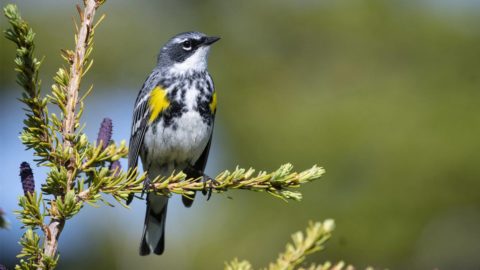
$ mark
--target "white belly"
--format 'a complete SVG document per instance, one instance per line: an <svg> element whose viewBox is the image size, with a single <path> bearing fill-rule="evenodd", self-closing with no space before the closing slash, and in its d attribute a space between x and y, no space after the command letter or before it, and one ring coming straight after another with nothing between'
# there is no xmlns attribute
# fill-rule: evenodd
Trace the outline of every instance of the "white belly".
<svg viewBox="0 0 480 270"><path fill-rule="evenodd" d="M170 175L174 170L178 172L184 169L188 165L193 165L199 158L206 146L210 137L212 130L212 126L208 126L202 119L198 112L193 111L189 111L184 113L169 126L164 128L163 119L156 123L156 132L153 131L153 128L149 128L146 132L144 140L144 145L148 151L146 156L141 156L144 169L149 171L150 177L154 177L158 175ZM149 165L144 162L149 160Z"/></svg>

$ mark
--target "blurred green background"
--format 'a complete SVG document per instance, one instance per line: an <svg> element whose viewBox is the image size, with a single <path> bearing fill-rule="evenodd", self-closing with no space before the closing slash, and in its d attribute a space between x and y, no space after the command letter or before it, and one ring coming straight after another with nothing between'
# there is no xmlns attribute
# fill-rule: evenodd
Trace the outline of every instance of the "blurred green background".
<svg viewBox="0 0 480 270"><path fill-rule="evenodd" d="M146 1L110 0L98 11L108 15L96 33L93 67L83 84L84 88L93 83L95 87L87 105L85 120L89 137L93 140L102 117L108 116L114 119L116 140L127 139L134 99L145 78L154 66L157 52L167 39L179 32L195 30L223 37L212 49L209 65L219 96L216 130L208 171L211 175L237 165L269 170L289 161L300 171L316 163L326 168L327 174L320 180L302 188L305 200L288 204L263 194L242 191L214 196L208 203L200 196L192 209L184 209L176 197L170 206L167 227L166 253L162 256L139 257L137 252L143 221L144 202L136 201L131 210L87 207L67 225L60 244L61 269L222 269L224 262L236 257L249 260L257 267L265 266L283 249L291 233L304 228L309 220L336 219L337 228L325 251L309 257L309 262L346 260L360 268L370 265L380 268L403 269L480 269L480 75L480 1L413 1L347 0L185 1L172 0ZM0 45L0 143L3 150L1 161L4 171L0 179L0 207L5 209L12 224L10 231L0 231L0 262L12 266L19 248L17 242L21 232L13 214L20 189L17 166L24 160L32 162L31 152L25 152L17 137L23 117L21 106L15 99L21 94L14 82L13 64L14 46L1 38ZM24 1L14 1L37 32L37 55L46 57L42 69L43 89L48 92L55 70L63 64L58 51L73 46L74 1ZM45 170L35 169L37 181L41 181ZM0 24L4 30L7 22L3 18Z"/></svg>

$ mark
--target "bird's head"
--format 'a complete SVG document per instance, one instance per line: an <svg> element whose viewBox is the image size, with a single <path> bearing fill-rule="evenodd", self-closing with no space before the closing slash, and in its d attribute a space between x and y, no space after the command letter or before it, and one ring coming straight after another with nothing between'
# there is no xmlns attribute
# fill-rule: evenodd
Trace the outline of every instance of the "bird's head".
<svg viewBox="0 0 480 270"><path fill-rule="evenodd" d="M163 70L173 74L179 74L179 75L188 73L205 71L207 68L207 61L209 50L211 45L220 39L219 37L211 37L199 32L186 32L177 35L169 40L162 48L158 57L158 67Z"/></svg>

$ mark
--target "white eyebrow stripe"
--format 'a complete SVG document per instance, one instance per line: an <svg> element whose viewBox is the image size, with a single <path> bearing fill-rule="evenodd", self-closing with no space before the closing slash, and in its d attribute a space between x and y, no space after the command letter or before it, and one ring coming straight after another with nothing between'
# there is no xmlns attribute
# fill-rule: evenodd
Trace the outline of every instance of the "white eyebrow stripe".
<svg viewBox="0 0 480 270"><path fill-rule="evenodd" d="M188 38L179 39L181 38L177 38L173 40L175 41L173 42L178 43L182 43L188 40L190 39Z"/></svg>
<svg viewBox="0 0 480 270"><path fill-rule="evenodd" d="M185 39L178 38L174 38L176 39L172 40L176 43L180 43L185 41L188 39L183 38Z"/></svg>

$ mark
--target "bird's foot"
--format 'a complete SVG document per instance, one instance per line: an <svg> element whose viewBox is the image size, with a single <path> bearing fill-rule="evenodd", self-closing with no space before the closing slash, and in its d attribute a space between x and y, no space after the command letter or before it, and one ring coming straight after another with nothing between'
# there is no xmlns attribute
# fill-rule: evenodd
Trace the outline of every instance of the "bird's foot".
<svg viewBox="0 0 480 270"><path fill-rule="evenodd" d="M202 171L198 170L191 166L188 166L184 171L187 175L188 176L194 178L200 178L200 181L204 183L204 187L202 191L202 195L207 195L207 201L211 198L212 192L215 185L219 185L219 182L217 181L213 178L203 173ZM208 183L208 189L207 186L207 181Z"/></svg>
<svg viewBox="0 0 480 270"><path fill-rule="evenodd" d="M157 191L154 185L152 185L152 183L149 177L147 176L143 183L143 187L142 192L140 197L143 199L144 194L148 192L151 189L149 188L153 188L154 191Z"/></svg>
<svg viewBox="0 0 480 270"><path fill-rule="evenodd" d="M211 198L212 192L215 185L219 185L220 183L213 178L205 174L202 174L202 178L201 180L204 184L204 190L203 188L202 193L203 195L207 195L207 201ZM207 186L207 181L208 183L208 189Z"/></svg>

